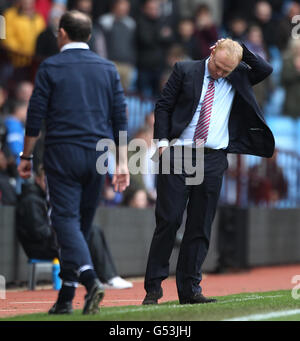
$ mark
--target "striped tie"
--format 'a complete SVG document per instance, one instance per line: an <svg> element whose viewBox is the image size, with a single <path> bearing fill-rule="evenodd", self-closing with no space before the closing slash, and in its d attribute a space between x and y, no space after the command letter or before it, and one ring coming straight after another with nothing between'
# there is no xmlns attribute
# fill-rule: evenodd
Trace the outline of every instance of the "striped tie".
<svg viewBox="0 0 300 341"><path fill-rule="evenodd" d="M208 133L209 127L211 114L214 97L215 86L214 85L214 79L210 78L210 80L208 86L202 105L200 112L199 119L197 123L194 135L194 140L196 144L196 146L200 146L204 140L204 144L207 140Z"/></svg>

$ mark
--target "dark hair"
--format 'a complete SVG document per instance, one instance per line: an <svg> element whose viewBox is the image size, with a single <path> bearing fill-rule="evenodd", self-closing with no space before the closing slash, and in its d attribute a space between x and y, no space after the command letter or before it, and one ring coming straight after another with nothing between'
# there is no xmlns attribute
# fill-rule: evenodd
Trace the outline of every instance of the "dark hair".
<svg viewBox="0 0 300 341"><path fill-rule="evenodd" d="M71 41L80 42L86 42L88 41L92 31L92 22L90 18L86 15L76 10L68 11L60 18L59 28L63 28L66 32L68 36Z"/></svg>

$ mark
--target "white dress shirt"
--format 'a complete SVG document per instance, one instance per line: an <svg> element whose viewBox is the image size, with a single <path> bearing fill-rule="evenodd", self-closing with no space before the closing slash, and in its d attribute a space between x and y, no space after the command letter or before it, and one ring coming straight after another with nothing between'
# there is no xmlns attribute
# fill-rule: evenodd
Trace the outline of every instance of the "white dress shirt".
<svg viewBox="0 0 300 341"><path fill-rule="evenodd" d="M89 47L87 43L81 42L73 42L66 44L61 48L60 52L62 52L68 49L89 49Z"/></svg>
<svg viewBox="0 0 300 341"><path fill-rule="evenodd" d="M234 88L226 78L220 78L214 82L215 89L211 115L207 140L205 144L205 147L216 149L224 149L228 146L229 140L228 123L231 109L235 92ZM195 145L193 139L196 127L199 117L202 105L208 86L210 75L208 68L208 58L205 62L205 72L203 82L201 97L198 106L190 123L184 130L174 145ZM158 143L158 147L168 146L167 141L162 141Z"/></svg>

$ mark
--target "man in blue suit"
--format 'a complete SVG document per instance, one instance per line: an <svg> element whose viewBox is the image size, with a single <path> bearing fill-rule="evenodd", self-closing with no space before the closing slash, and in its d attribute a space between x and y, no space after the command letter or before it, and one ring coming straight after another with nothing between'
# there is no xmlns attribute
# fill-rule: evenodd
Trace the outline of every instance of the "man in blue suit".
<svg viewBox="0 0 300 341"><path fill-rule="evenodd" d="M157 178L156 227L150 249L145 279L145 289L147 293L142 304L156 304L163 294L161 283L169 275L169 260L174 244L176 233L181 224L185 208L187 208L187 220L178 258L176 273L177 290L180 304L209 303L216 300L203 296L201 285L201 267L208 251L212 223L214 218L221 187L223 175L228 166L227 153L249 154L271 158L274 150L274 137L264 120L262 112L257 103L253 91L252 86L262 81L271 74L272 68L266 61L231 39L222 39L213 46L209 58L198 61L177 62L169 79L155 108L155 117L154 138L158 140L159 151L161 156L165 149L170 146L170 165L171 174L160 173ZM188 175L183 171L179 175L174 159L174 146L189 146L193 151L193 161L196 161L196 149L198 141L204 144L204 181L198 185L186 185ZM171 147L168 142L175 139L177 140ZM160 166L164 158L160 157Z"/></svg>
<svg viewBox="0 0 300 341"><path fill-rule="evenodd" d="M94 270L86 240L89 234L95 211L99 202L100 193L104 177L96 172L96 162L99 155L95 147L100 138L113 138L120 151L127 147L119 143L119 131L127 131L127 124L125 100L118 73L112 63L98 56L89 50L87 43L91 35L92 24L89 17L77 11L70 11L63 15L60 21L57 41L60 49L60 53L47 59L41 64L36 77L35 87L30 101L27 118L23 152L20 157L19 174L24 178L30 177L32 152L40 131L43 119L46 127L45 140L44 165L47 179L51 209L50 219L55 230L60 248L60 256L62 285L57 301L48 313L52 314L71 313L73 300L78 282L83 284L87 291L83 310L84 314L95 313L104 294L103 288ZM126 162L118 166L113 181L116 190L122 191L129 185L129 173Z"/></svg>

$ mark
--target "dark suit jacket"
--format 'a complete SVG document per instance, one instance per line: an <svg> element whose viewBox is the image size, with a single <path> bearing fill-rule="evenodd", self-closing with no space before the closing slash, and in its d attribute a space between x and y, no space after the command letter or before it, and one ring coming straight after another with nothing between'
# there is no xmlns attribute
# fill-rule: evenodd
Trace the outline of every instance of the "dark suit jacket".
<svg viewBox="0 0 300 341"><path fill-rule="evenodd" d="M260 57L255 55L251 52L243 45L243 57L242 61L238 66L227 78L236 91L230 115L229 124L229 144L227 150L228 153L232 153L249 154L266 157L272 157L274 150L274 138L272 132L266 124L261 110L256 101L252 86L260 82L272 73L272 67ZM201 95L205 66L205 60L195 61L179 62L175 64L173 71L156 104L155 111L155 121L154 138L159 140L166 139L170 141L179 137L184 129L188 126L197 108Z"/></svg>
<svg viewBox="0 0 300 341"><path fill-rule="evenodd" d="M66 50L44 60L41 64L37 73L34 90L30 100L26 124L26 136L38 136L44 118L45 120L45 146L63 143L76 144L94 150L99 139L104 138L114 139L117 145L119 144L119 131L127 131L126 102L119 75L113 63L100 57L96 54L89 50L75 48Z"/></svg>

